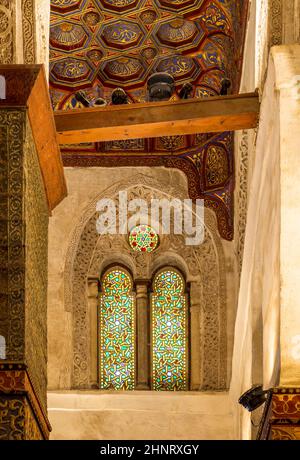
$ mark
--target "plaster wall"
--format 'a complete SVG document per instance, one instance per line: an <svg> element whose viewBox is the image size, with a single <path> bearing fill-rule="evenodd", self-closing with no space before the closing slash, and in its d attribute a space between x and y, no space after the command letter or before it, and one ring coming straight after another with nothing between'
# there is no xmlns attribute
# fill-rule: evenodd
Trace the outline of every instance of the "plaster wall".
<svg viewBox="0 0 300 460"><path fill-rule="evenodd" d="M291 0L286 2L262 0L251 1L245 47L241 92L253 91L257 87L262 103L258 130L237 132L235 137L236 145L235 153L237 169L236 212L235 218L237 255L242 261L233 358L233 370L231 382L231 394L234 411L235 437L241 439L252 439L257 434L251 423L258 424L261 417L261 408L251 414L237 404L238 397L255 383L263 383L266 389L276 385L297 386L300 380L297 359L299 350L297 313L293 310L290 300L295 290L295 279L298 275L299 256L295 250L297 221L297 206L293 198L299 179L299 162L294 152L299 152L299 100L297 96L299 85L298 53L300 8L298 1ZM281 43L295 43L291 46L271 47ZM289 293L282 294L285 283L289 288ZM299 302L295 295L293 302L295 309Z"/></svg>
<svg viewBox="0 0 300 460"><path fill-rule="evenodd" d="M134 175L143 175L154 178L160 183L163 191L171 187L185 190L188 197L186 176L181 171L163 168L85 168L64 168L69 195L54 211L49 224L48 321L48 405L50 421L53 427L52 439L86 439L90 436L94 439L172 439L230 439L232 430L228 393L177 392L179 393L136 391L121 395L117 392L110 394L98 391L72 391L73 349L73 323L72 312L67 310L64 302L65 296L64 272L67 253L72 235L87 206L101 193L116 183L130 181ZM220 239L225 258L225 267L227 282L226 300L227 316L227 344L229 357L232 353L237 289L235 266L234 246L232 242L225 242ZM231 375L231 359L228 359L227 377Z"/></svg>
<svg viewBox="0 0 300 460"><path fill-rule="evenodd" d="M97 440L105 439L114 440L168 440L199 440L232 439L232 417L229 400L227 393L206 393L192 392L168 393L142 391L138 392L119 392L112 394L108 392L65 392L48 392L49 419L53 427L50 439L55 440L75 439L82 440L90 439Z"/></svg>

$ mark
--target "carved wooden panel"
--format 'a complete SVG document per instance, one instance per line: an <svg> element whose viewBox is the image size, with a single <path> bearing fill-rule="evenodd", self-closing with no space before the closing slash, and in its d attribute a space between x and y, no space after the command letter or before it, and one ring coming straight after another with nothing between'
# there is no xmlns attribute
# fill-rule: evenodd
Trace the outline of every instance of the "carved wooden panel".
<svg viewBox="0 0 300 460"><path fill-rule="evenodd" d="M0 364L0 440L21 440L25 439L29 440L48 439L51 428L47 418L38 398L27 370L25 364L3 361Z"/></svg>
<svg viewBox="0 0 300 460"><path fill-rule="evenodd" d="M47 384L46 373L47 339L46 334L47 308L47 251L48 209L38 160L29 124L26 118L26 110L0 109L0 182L1 186L0 201L1 220L0 225L0 334L6 339L6 359L12 361L27 362L29 367L36 390L44 408L46 407L46 388Z"/></svg>
<svg viewBox="0 0 300 460"><path fill-rule="evenodd" d="M275 388L269 395L266 405L258 434L258 439L265 440L300 440L300 388Z"/></svg>

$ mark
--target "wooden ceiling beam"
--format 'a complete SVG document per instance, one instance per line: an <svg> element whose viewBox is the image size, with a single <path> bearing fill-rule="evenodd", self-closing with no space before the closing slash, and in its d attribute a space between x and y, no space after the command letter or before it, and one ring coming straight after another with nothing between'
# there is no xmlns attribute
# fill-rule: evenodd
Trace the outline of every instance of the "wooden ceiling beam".
<svg viewBox="0 0 300 460"><path fill-rule="evenodd" d="M106 141L156 137L176 135L185 135L201 133L232 131L257 127L260 103L257 92L245 94L213 97L202 99L190 99L186 100L122 105L113 105L102 108L87 108L64 111L56 111L54 116L57 130L58 144L73 144Z"/></svg>

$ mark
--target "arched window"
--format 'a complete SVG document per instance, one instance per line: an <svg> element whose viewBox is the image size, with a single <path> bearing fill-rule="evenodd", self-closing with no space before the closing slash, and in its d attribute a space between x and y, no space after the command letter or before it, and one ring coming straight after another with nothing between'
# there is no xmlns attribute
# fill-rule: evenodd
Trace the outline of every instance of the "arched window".
<svg viewBox="0 0 300 460"><path fill-rule="evenodd" d="M133 390L135 385L135 299L133 293L133 285L131 275L124 269L120 267L115 267L104 273L101 282L101 288L99 314L99 383L101 389L129 390Z"/></svg>
<svg viewBox="0 0 300 460"><path fill-rule="evenodd" d="M151 339L152 357L152 388L155 390L188 390L188 320L187 297L185 293L185 281L181 274L176 270L172 268L166 268L159 271L154 278L153 285L153 293L151 297L151 327L152 335Z"/></svg>

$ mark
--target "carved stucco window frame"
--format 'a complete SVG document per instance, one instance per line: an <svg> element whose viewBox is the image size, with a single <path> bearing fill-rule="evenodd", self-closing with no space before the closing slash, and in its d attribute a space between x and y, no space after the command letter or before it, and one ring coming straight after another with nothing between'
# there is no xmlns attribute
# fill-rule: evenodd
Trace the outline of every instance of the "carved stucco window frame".
<svg viewBox="0 0 300 460"><path fill-rule="evenodd" d="M97 383L91 360L92 341L90 332L90 308L95 299L92 294L96 289L100 273L110 263L123 264L129 268L133 274L134 280L142 279L148 281L155 270L167 265L175 266L186 274L186 281L190 283L191 365L191 390L223 390L228 388L227 367L227 307L226 274L224 250L217 228L216 218L210 210L205 209L205 238L203 244L198 248L186 246L182 235L163 235L159 248L145 258L144 254L129 252L127 240L121 235L113 235L99 236L96 231L96 203L103 197L117 199L119 190L127 190L129 199L136 197L146 199L167 197L185 199L187 192L182 188L170 186L161 191L161 184L152 177L137 173L128 181L120 181L98 195L87 205L71 237L67 253L64 276L65 310L72 313L73 329L73 369L71 379L71 387L75 389L88 389Z"/></svg>

